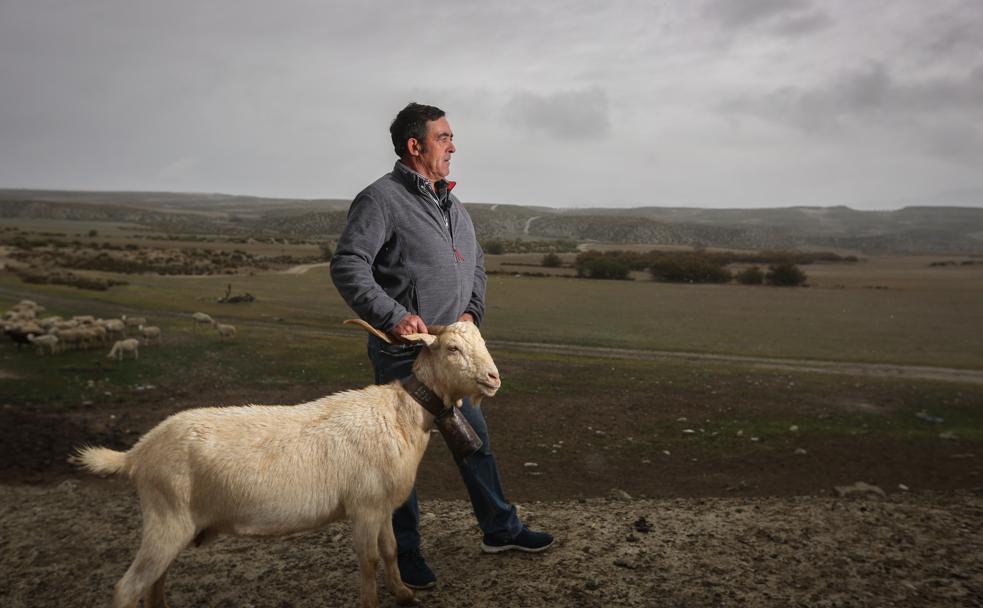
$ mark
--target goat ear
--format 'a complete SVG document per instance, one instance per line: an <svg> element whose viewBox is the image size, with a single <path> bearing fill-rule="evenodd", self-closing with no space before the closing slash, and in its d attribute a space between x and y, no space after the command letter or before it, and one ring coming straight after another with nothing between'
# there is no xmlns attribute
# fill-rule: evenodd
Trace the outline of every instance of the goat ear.
<svg viewBox="0 0 983 608"><path fill-rule="evenodd" d="M363 328L369 333L389 344L393 343L390 337L383 332L373 327L363 320L361 319L349 319L342 322L345 324L349 324L356 325Z"/></svg>
<svg viewBox="0 0 983 608"><path fill-rule="evenodd" d="M429 333L434 335L438 335L444 332L447 326L443 325L427 325L427 329Z"/></svg>
<svg viewBox="0 0 983 608"><path fill-rule="evenodd" d="M399 336L404 340L411 342L421 342L429 347L433 347L437 341L437 337L432 334L426 334L412 333Z"/></svg>

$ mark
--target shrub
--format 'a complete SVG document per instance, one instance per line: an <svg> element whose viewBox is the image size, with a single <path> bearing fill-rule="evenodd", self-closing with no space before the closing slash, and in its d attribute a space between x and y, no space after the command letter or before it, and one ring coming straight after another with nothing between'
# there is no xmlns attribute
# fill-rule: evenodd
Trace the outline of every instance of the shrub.
<svg viewBox="0 0 983 608"><path fill-rule="evenodd" d="M522 239L514 239L510 240L490 238L481 240L480 244L485 253L496 255L511 253L564 253L577 251L577 242L566 240L533 241Z"/></svg>
<svg viewBox="0 0 983 608"><path fill-rule="evenodd" d="M541 264L542 266L550 268L556 268L561 266L561 260L559 256L555 253L551 252L543 256Z"/></svg>
<svg viewBox="0 0 983 608"><path fill-rule="evenodd" d="M597 279L610 279L623 280L628 279L630 268L628 264L614 257L599 255L583 255L578 257L576 265L577 273L578 277Z"/></svg>
<svg viewBox="0 0 983 608"><path fill-rule="evenodd" d="M495 240L491 240L486 242L483 248L485 253L493 255L500 255L505 253L505 248L504 244L500 241Z"/></svg>
<svg viewBox="0 0 983 608"><path fill-rule="evenodd" d="M761 285L764 281L765 275L758 266L752 266L736 274L735 279L740 283L746 285Z"/></svg>
<svg viewBox="0 0 983 608"><path fill-rule="evenodd" d="M683 255L663 256L655 260L651 266L650 271L654 279L669 282L709 283L725 283L730 281L732 277L731 272L725 268L716 259L701 255L685 254Z"/></svg>
<svg viewBox="0 0 983 608"><path fill-rule="evenodd" d="M794 264L790 263L781 263L770 266L768 272L765 277L765 281L769 284L775 286L799 286L805 284L807 277L805 273Z"/></svg>

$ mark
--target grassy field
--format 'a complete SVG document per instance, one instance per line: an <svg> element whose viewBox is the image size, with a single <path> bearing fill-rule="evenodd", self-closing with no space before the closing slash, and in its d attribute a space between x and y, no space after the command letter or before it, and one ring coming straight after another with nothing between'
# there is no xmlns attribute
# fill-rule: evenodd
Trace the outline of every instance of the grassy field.
<svg viewBox="0 0 983 608"><path fill-rule="evenodd" d="M551 353L529 353L494 347L505 387L485 408L508 486L520 497L547 498L603 495L614 486L638 495L722 495L744 487L761 495L807 493L860 479L938 489L977 487L983 471L973 455L983 438L983 385L774 371L708 361L609 359ZM0 340L0 426L6 427L3 471L8 479L41 480L35 474L71 475L63 456L82 440L125 447L169 413L192 406L300 402L371 381L363 333L340 324L352 315L331 284L326 266L304 272L202 277L118 276L129 283L100 293L61 286L24 284L11 274L0 271L0 311L26 296L47 305L49 315L143 316L163 329L163 345L142 347L138 361L106 360L107 348L40 357ZM488 339L831 360L983 368L981 278L978 266L929 268L932 258L882 258L855 265L809 266L811 287L790 289L600 281L496 275L489 279L489 308L483 332ZM436 442L425 458L421 488L430 496L457 496L462 490L446 451ZM190 314L199 310L240 328L235 340L223 341L212 330L193 332ZM253 293L256 303L216 304L231 282L233 293Z"/></svg>
<svg viewBox="0 0 983 608"><path fill-rule="evenodd" d="M487 316L482 331L490 339L770 357L922 365L981 369L983 360L983 265L929 268L934 258L876 258L860 264L809 265L810 288L777 288L730 285L684 285L637 281L598 281L504 275L489 276ZM71 299L73 310L57 311L63 314L85 314L90 307L98 307L102 316L118 316L117 308L186 315L199 310L230 323L266 322L278 319L290 326L337 331L342 320L352 315L331 284L326 266L300 274L272 273L202 277L116 276L130 283L105 292L85 292L70 287L25 285L7 273L0 274L0 286L23 293ZM250 292L258 301L247 305L215 304L231 282L233 293ZM0 309L17 301L0 293Z"/></svg>

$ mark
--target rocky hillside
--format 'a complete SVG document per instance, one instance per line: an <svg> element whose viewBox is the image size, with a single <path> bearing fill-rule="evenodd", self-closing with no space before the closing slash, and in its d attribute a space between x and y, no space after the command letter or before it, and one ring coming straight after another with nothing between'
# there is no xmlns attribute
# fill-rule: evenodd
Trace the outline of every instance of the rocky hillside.
<svg viewBox="0 0 983 608"><path fill-rule="evenodd" d="M573 240L621 244L694 245L756 249L812 247L846 249L869 253L938 253L983 254L983 207L908 207L894 211L859 211L843 207L794 207L771 209L702 209L659 207L624 209L560 209L511 205L467 204L481 239ZM336 237L345 225L348 201L333 199L275 199L209 194L130 193L88 193L12 190L0 190L0 218L18 218L122 222L174 234L211 234L329 240Z"/></svg>

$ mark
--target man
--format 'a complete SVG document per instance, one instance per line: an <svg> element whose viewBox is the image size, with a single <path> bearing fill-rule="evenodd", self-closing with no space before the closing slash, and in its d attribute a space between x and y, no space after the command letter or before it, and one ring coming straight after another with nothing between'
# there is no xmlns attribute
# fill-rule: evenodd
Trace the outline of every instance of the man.
<svg viewBox="0 0 983 608"><path fill-rule="evenodd" d="M455 184L449 181L451 155L456 151L453 133L442 109L410 102L396 117L389 128L398 159L393 170L360 192L351 205L346 226L331 263L331 278L344 299L360 317L375 327L396 337L411 333L427 333L427 326L464 321L480 324L485 310L484 297L486 281L482 254L469 214L451 192ZM483 537L482 550L492 553L514 549L531 552L546 550L554 540L549 534L528 530L517 517L516 510L504 497L495 460L491 451L486 422L480 409L465 400L460 412L480 436L484 446L473 455L463 459L455 457ZM405 504L393 513L393 525L398 547L398 562L403 582L416 590L434 587L436 578L420 553L419 509L415 487ZM409 376L420 346L398 343L391 345L371 335L367 349L378 384Z"/></svg>

